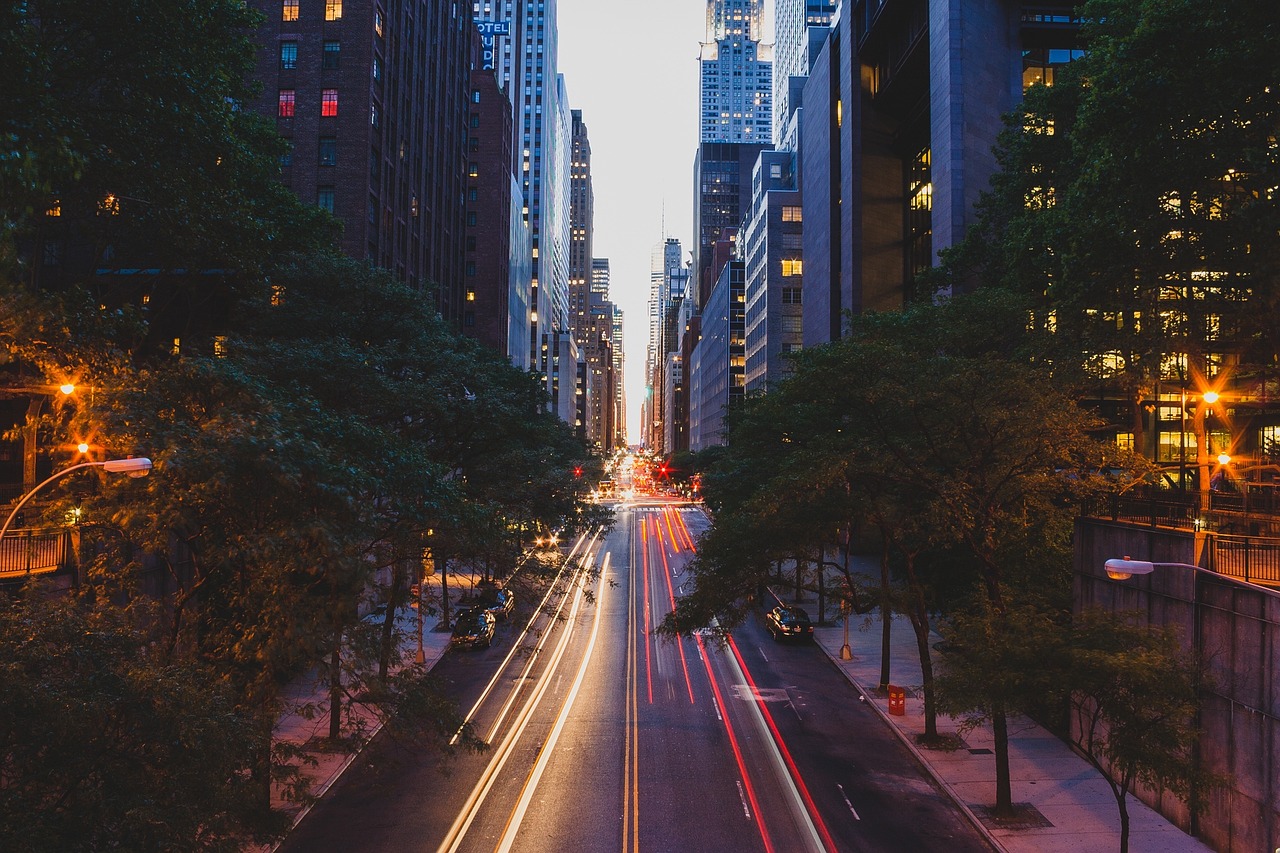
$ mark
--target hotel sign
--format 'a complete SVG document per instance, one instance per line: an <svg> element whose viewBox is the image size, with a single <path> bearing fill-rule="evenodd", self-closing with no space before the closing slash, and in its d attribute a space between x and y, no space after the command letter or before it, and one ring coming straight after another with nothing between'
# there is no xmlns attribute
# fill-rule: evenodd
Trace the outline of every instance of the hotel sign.
<svg viewBox="0 0 1280 853"><path fill-rule="evenodd" d="M510 23L506 21L488 21L476 20L476 26L481 36L482 50L482 70L496 70L496 51L495 47L496 37L500 35L505 36L510 34Z"/></svg>

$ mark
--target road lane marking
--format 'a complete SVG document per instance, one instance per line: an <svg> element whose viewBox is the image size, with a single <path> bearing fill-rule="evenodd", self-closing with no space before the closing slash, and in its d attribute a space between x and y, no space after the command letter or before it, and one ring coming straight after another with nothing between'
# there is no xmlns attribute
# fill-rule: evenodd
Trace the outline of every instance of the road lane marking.
<svg viewBox="0 0 1280 853"><path fill-rule="evenodd" d="M737 782L737 786L745 817L749 821L751 821L751 813L747 801L742 780L738 779Z"/></svg>
<svg viewBox="0 0 1280 853"><path fill-rule="evenodd" d="M573 599L573 603L565 629L560 632L560 639L550 658L547 671L540 677L537 688L524 705L484 771L469 795L466 802L438 848L436 853L455 853L458 849L504 765L513 752L516 744L531 720L558 669L573 631L572 626L584 599L584 587L577 586Z"/></svg>
<svg viewBox="0 0 1280 853"><path fill-rule="evenodd" d="M765 739L779 780L788 796L794 820L807 836L811 851L834 851L838 849L816 806L792 756L784 741L768 708L762 700L748 704L761 730L768 729ZM733 655L726 658L737 679L750 687L754 693L758 690L731 635L726 642Z"/></svg>
<svg viewBox="0 0 1280 853"><path fill-rule="evenodd" d="M508 853L514 843L524 816L567 721L575 700L581 688L590 665L599 632L606 588L602 584L599 589L590 637L575 679L562 705L553 728L541 747L537 761L526 780L517 804L509 818L503 835L496 849L499 853Z"/></svg>
<svg viewBox="0 0 1280 853"><path fill-rule="evenodd" d="M678 649L684 677L687 687L690 704L696 704L692 688L682 636L677 635L675 639ZM661 553L664 569L664 576L668 590L670 606L673 612L676 608L676 604L666 550L662 548Z"/></svg>
<svg viewBox="0 0 1280 853"><path fill-rule="evenodd" d="M837 787L839 790L841 795L855 820L862 820L850 801L841 784L837 783Z"/></svg>
<svg viewBox="0 0 1280 853"><path fill-rule="evenodd" d="M534 610L518 638L514 640L510 649L479 697L464 717L463 725L471 721L479 709L504 675L506 668L529 634L535 621L545 610L547 602L552 594L559 586L561 578L571 565L572 557L586 537L585 532L575 544L538 606ZM524 682L533 662L545 643L545 635L537 643L521 674L516 680L516 687L508 701L512 701L516 692ZM461 726L449 741L450 745L456 744L461 735ZM496 732L496 724L484 740L490 741ZM557 616L563 607L566 596L561 601ZM499 722L506 710L504 706Z"/></svg>
<svg viewBox="0 0 1280 853"><path fill-rule="evenodd" d="M746 795L756 815L755 822L767 853L774 853L775 848L763 820L738 741L731 721L726 716L722 718L741 777L741 782L745 787ZM723 699L708 657L704 655L703 659L715 700L719 705L723 705ZM700 635L697 639L700 646L704 643Z"/></svg>

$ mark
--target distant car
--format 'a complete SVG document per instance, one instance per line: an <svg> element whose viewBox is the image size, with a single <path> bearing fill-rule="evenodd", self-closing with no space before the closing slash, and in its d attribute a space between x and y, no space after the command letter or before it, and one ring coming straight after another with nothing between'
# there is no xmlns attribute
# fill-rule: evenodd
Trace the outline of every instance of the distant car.
<svg viewBox="0 0 1280 853"><path fill-rule="evenodd" d="M480 592L477 598L477 604L500 621L505 621L513 611L515 604L515 594L506 588L490 588Z"/></svg>
<svg viewBox="0 0 1280 853"><path fill-rule="evenodd" d="M462 610L457 613L452 638L453 646L488 648L492 643L494 637L496 621L494 616L482 608L475 607Z"/></svg>
<svg viewBox="0 0 1280 853"><path fill-rule="evenodd" d="M802 641L811 641L813 637L813 625L807 612L801 608L781 605L775 607L766 614L766 627L776 642L785 639L793 639Z"/></svg>

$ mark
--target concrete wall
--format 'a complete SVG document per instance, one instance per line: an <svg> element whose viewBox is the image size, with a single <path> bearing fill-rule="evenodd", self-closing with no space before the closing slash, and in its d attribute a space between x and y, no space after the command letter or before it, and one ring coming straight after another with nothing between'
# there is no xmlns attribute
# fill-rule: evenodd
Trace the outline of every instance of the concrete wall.
<svg viewBox="0 0 1280 853"><path fill-rule="evenodd" d="M1204 697L1199 758L1204 768L1229 780L1211 795L1206 808L1193 823L1184 803L1157 792L1141 792L1142 799L1222 853L1256 853L1280 849L1280 596L1280 592L1189 567L1158 566L1152 574L1118 582L1107 578L1102 565L1107 558L1128 556L1153 562L1196 563L1197 544L1193 533L1081 518L1075 528L1074 604L1077 609L1093 606L1107 610L1137 612L1150 625L1176 625L1186 644L1206 658L1216 686Z"/></svg>

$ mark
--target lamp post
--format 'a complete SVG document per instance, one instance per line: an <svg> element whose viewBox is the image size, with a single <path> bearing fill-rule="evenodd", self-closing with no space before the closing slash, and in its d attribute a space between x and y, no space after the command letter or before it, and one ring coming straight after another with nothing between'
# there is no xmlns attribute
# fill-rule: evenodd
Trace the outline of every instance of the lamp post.
<svg viewBox="0 0 1280 853"><path fill-rule="evenodd" d="M26 493L12 510L0 529L0 541L2 541L14 519L25 504L42 488L55 480L75 471L91 467L101 467L112 473L123 473L135 478L145 476L149 473L152 467L151 459L144 457L82 462L58 471Z"/></svg>
<svg viewBox="0 0 1280 853"><path fill-rule="evenodd" d="M1192 564L1176 562L1158 562L1135 560L1126 555L1124 558L1114 558L1106 560L1104 566L1107 576L1113 580L1120 581L1127 580L1136 575L1144 575L1152 573L1156 567L1187 568L1200 571L1201 567Z"/></svg>
<svg viewBox="0 0 1280 853"><path fill-rule="evenodd" d="M851 602L846 598L841 600L841 610L843 617L844 642L840 650L840 660L849 661L853 659L849 640L848 623L852 608Z"/></svg>

